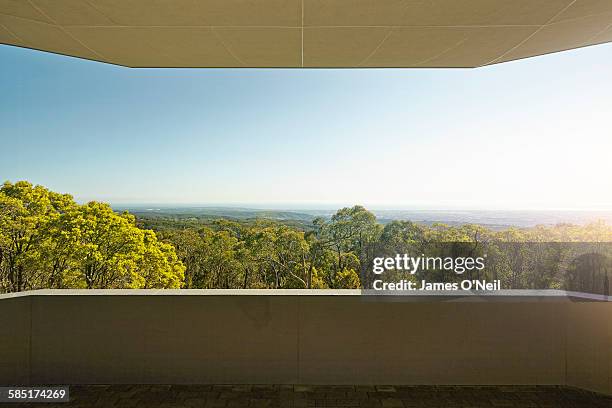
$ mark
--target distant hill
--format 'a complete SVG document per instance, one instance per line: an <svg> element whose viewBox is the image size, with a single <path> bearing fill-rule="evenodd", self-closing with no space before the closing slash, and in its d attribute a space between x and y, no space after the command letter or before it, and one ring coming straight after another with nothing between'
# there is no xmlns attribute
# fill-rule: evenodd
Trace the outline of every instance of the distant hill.
<svg viewBox="0 0 612 408"><path fill-rule="evenodd" d="M511 226L520 227L532 227L536 225L552 225L562 223L583 224L594 221L603 220L612 224L612 211L509 211L487 210L482 211L472 210L371 210L382 224L397 220L408 220L429 225L440 222L451 225L478 224L494 229L503 229ZM187 224L194 223L206 223L221 219L240 221L254 221L260 219L271 220L293 225L306 227L317 217L329 218L334 214L334 210L286 210L212 206L165 206L139 205L137 206L113 206L116 211L128 211L140 219L155 221L156 225L164 221Z"/></svg>
<svg viewBox="0 0 612 408"><path fill-rule="evenodd" d="M222 219L236 221L243 223L251 223L260 220L270 220L306 230L316 215L295 211L285 211L227 207L165 207L143 206L134 207L126 206L115 206L115 211L128 211L137 217L140 226L145 228L158 230L180 226L185 227L195 227L214 223L214 221Z"/></svg>
<svg viewBox="0 0 612 408"><path fill-rule="evenodd" d="M581 225L591 222L602 220L612 224L612 211L544 211L540 210L522 211L480 210L380 210L374 212L381 221L388 220L409 220L429 224L441 222L451 225L474 224L484 225L493 228L506 228L510 226L521 227L532 227L538 225L553 225L563 223L568 223Z"/></svg>
<svg viewBox="0 0 612 408"><path fill-rule="evenodd" d="M276 220L287 220L310 221L315 217L314 215L296 211L278 210L267 210L243 208L225 207L160 207L156 208L138 207L115 207L117 211L127 210L131 213L138 216L145 216L151 218L164 218L187 219L191 218L200 219L218 219L218 218L239 220L261 218Z"/></svg>

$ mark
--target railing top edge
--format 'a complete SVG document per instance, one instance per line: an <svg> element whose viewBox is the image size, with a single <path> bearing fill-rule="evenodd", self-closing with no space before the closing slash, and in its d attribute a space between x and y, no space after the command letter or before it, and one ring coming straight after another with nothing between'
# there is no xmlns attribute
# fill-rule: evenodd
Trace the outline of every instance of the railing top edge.
<svg viewBox="0 0 612 408"><path fill-rule="evenodd" d="M612 296L608 296L552 289L542 290L503 290L492 292L456 291L449 292L401 293L389 291L373 291L354 289L43 289L28 291L0 294L0 300L22 297L37 296L334 296L360 296L371 300L387 298L410 300L451 300L458 301L462 300L471 301L509 300L573 300L596 301L612 301Z"/></svg>

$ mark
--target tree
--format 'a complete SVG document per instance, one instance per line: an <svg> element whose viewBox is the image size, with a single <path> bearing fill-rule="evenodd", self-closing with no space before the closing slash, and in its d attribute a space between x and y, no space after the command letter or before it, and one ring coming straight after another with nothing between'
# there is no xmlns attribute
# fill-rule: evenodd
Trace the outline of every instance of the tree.
<svg viewBox="0 0 612 408"><path fill-rule="evenodd" d="M79 272L85 288L179 288L184 278L184 267L178 259L174 250L171 246L159 242L154 232L142 230L136 227L134 217L128 213L116 214L109 205L96 202L91 202L67 212L63 215L66 227L62 230L63 234L71 235L74 243L73 248L74 266Z"/></svg>
<svg viewBox="0 0 612 408"><path fill-rule="evenodd" d="M14 184L5 182L0 191L0 290L7 292L41 288L176 288L182 285L184 269L172 246L158 241L155 232L140 229L136 226L134 217L129 214L117 214L106 204L93 202L83 205L76 204L71 196L52 192L45 188L22 181Z"/></svg>
<svg viewBox="0 0 612 408"><path fill-rule="evenodd" d="M343 254L354 253L359 261L358 269L362 284L368 284L370 277L367 271L370 266L375 253L376 243L382 230L382 226L376 222L375 215L363 207L358 205L340 209L332 216L330 221L326 222L321 219L315 219L315 228L317 228L317 234L323 246L334 250L336 257L336 264L334 273L340 273L348 266L343 263L346 258Z"/></svg>
<svg viewBox="0 0 612 408"><path fill-rule="evenodd" d="M143 251L140 258L137 263L137 267L132 273L132 287L148 289L153 288L159 289L168 288L181 288L183 284L185 267L178 259L178 257L172 245L158 241L156 235L153 231L143 231Z"/></svg>
<svg viewBox="0 0 612 408"><path fill-rule="evenodd" d="M20 291L34 288L42 281L40 268L44 255L41 250L45 243L47 227L63 213L75 205L71 196L54 193L41 186L33 186L30 182L21 181L14 184L6 181L0 189L0 276L1 288L5 291Z"/></svg>
<svg viewBox="0 0 612 408"><path fill-rule="evenodd" d="M202 260L204 255L202 248L202 239L200 234L194 229L189 228L185 229L172 229L168 231L164 231L160 233L162 240L175 248L176 255L185 268L184 275L184 279L182 287L187 289L194 288L197 280L201 272Z"/></svg>
<svg viewBox="0 0 612 408"><path fill-rule="evenodd" d="M308 288L309 274L311 273L308 255L310 249L303 232L292 229L286 226L270 226L256 229L252 249L255 259L261 264L264 281L274 288Z"/></svg>
<svg viewBox="0 0 612 408"><path fill-rule="evenodd" d="M208 230L203 235L203 265L201 269L201 282L199 287L210 288L235 288L240 287L241 278L240 273L241 269L238 261L236 258L236 248L238 244L238 240L227 231L214 231Z"/></svg>

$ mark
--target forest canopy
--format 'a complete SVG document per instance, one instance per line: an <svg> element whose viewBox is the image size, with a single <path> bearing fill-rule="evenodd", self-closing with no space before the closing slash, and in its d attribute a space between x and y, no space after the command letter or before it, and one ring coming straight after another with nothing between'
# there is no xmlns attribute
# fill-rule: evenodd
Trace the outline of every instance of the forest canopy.
<svg viewBox="0 0 612 408"><path fill-rule="evenodd" d="M43 187L22 181L12 184L6 181L0 189L0 290L8 292L45 288L179 288L183 285L185 267L178 258L173 245L159 241L155 232L138 228L132 215L115 213L108 204L92 202L79 206L70 195L55 193Z"/></svg>
<svg viewBox="0 0 612 408"><path fill-rule="evenodd" d="M265 219L234 221L220 218L208 223L176 223L165 221L162 228L144 229L142 225L151 226L127 212L117 213L108 204L97 202L78 204L70 195L57 193L25 181L13 183L5 182L0 189L0 293L47 288L291 288L369 288L372 280L372 262L375 257L411 252L441 252L443 243L470 243L471 250L482 247L473 244L486 244L497 261L480 278L501 279L505 288L566 288L578 282L599 293L609 286L609 258L580 258L570 267L597 270L584 279L583 275L559 275L559 259L568 249L562 246L522 247L520 256L507 257L504 243L529 243L612 242L612 227L602 222L580 225L565 224L496 230L473 224L454 226L439 224L427 225L397 220L382 225L373 213L361 206L342 208L330 217L315 218L307 227Z"/></svg>

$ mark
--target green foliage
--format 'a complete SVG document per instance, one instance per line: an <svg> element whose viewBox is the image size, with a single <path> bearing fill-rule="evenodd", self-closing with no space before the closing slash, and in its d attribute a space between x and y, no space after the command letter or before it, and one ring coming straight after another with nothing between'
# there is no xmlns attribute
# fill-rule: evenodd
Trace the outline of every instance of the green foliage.
<svg viewBox="0 0 612 408"><path fill-rule="evenodd" d="M336 278L336 282L335 286L338 288L347 289L360 289L360 281L359 276L354 269L344 269L338 273Z"/></svg>
<svg viewBox="0 0 612 408"><path fill-rule="evenodd" d="M608 282L609 260L587 253L578 253L568 242L612 242L612 228L602 222L581 226L566 224L522 229L514 228L496 231L477 225L448 226L444 224L422 225L407 221L393 221L381 226L373 213L361 206L342 208L329 218L315 218L307 223L250 218L250 213L239 220L197 219L188 214L176 220L165 214L139 219L128 213L117 214L106 204L95 202L79 205L69 195L56 193L24 181L13 184L6 182L0 189L0 293L41 288L287 288L293 289L369 287L373 276L370 272L374 257L407 253L428 255L481 256L486 243L488 260L486 271L454 277L458 279L500 279L506 288L583 288L603 292ZM400 271L387 278L416 280L418 276L402 276ZM448 279L448 274L436 276L434 271L428 279ZM565 278L561 276L561 268L570 272ZM153 227L156 231L140 228L139 225ZM532 242L529 246L512 244Z"/></svg>
<svg viewBox="0 0 612 408"><path fill-rule="evenodd" d="M40 186L32 186L29 182L6 183L0 189L0 291L6 292L42 288L178 288L182 285L184 268L171 245L157 241L156 233L136 228L134 216L128 214L117 214L106 204L93 202L83 205L76 204L71 196L54 193Z"/></svg>

